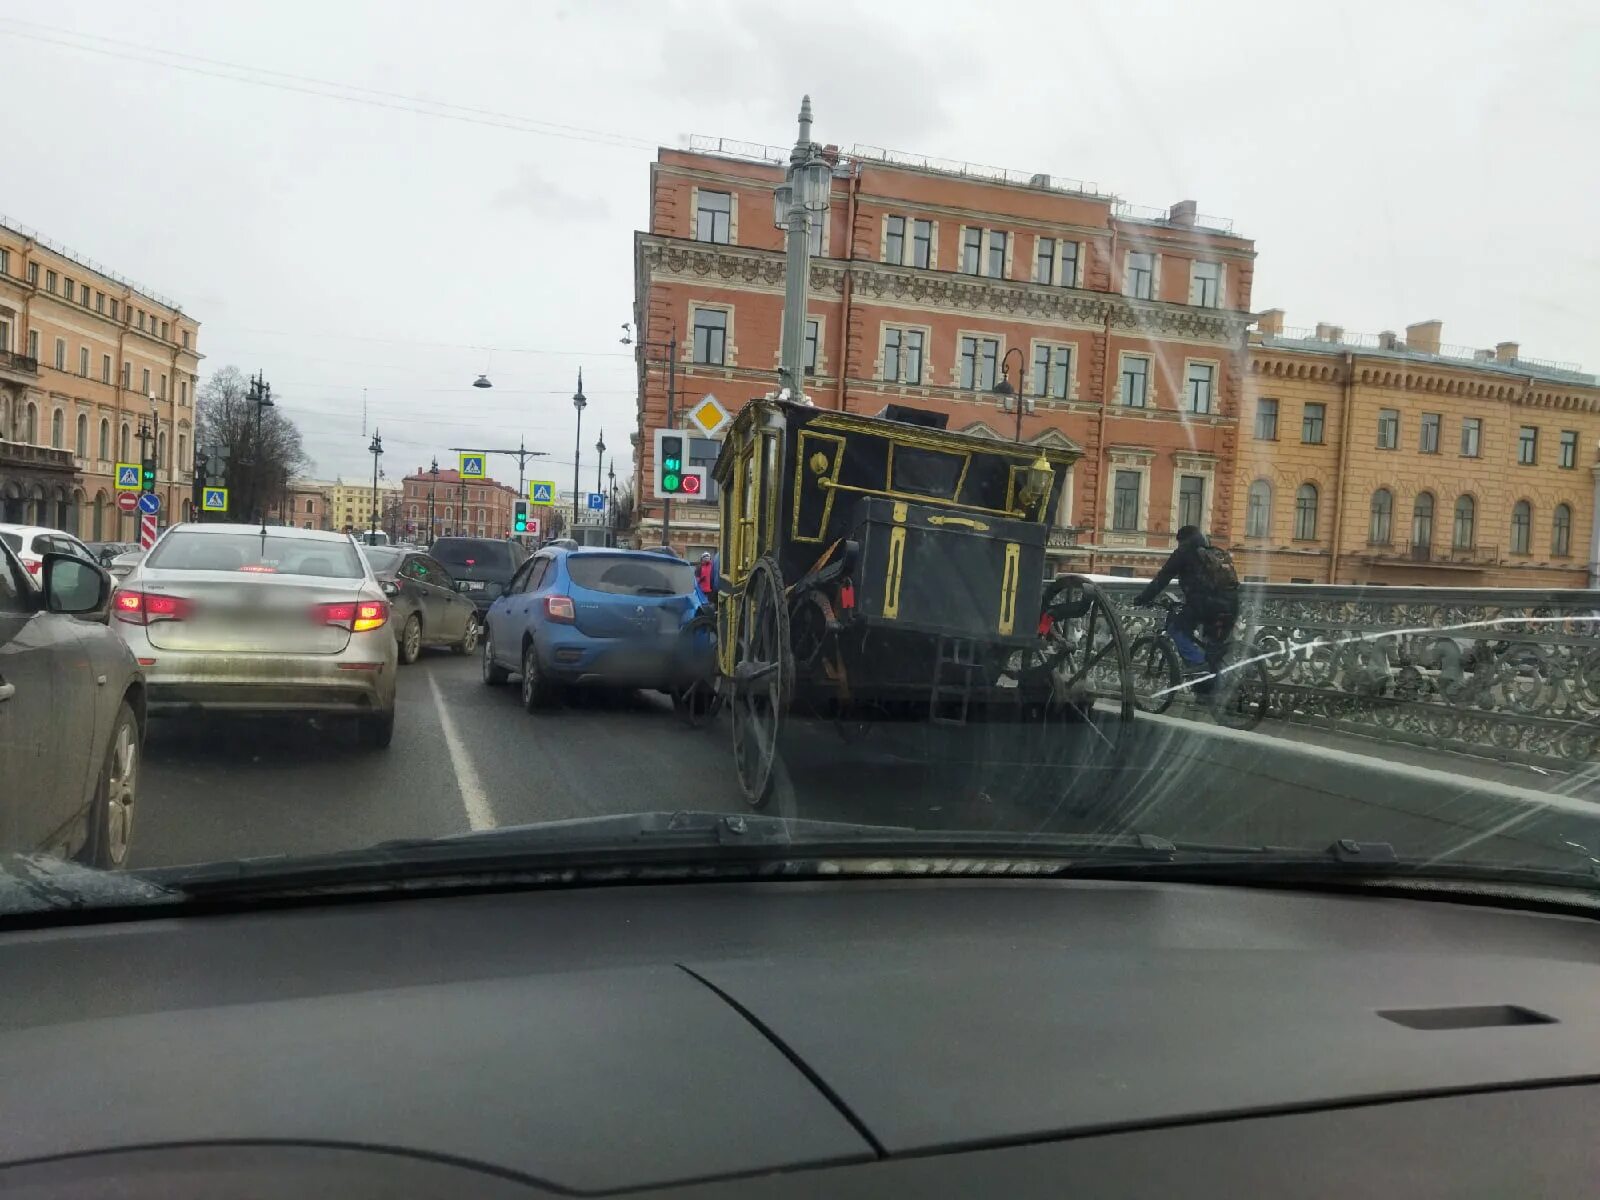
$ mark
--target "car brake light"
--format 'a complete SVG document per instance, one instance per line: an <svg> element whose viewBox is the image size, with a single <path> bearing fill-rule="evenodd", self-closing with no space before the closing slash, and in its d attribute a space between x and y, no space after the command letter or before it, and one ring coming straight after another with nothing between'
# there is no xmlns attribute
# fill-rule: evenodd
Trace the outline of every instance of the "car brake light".
<svg viewBox="0 0 1600 1200"><path fill-rule="evenodd" d="M544 605L547 618L551 621L561 623L573 623L575 619L575 608L571 597L563 595L550 595L545 598Z"/></svg>
<svg viewBox="0 0 1600 1200"><path fill-rule="evenodd" d="M26 569L30 575L37 575L41 572L42 566L42 560L37 561L29 561L24 564Z"/></svg>
<svg viewBox="0 0 1600 1200"><path fill-rule="evenodd" d="M118 619L130 624L145 625L162 620L181 621L191 616L194 610L193 602L185 598L168 595L126 590L118 590L114 596L112 606Z"/></svg>
<svg viewBox="0 0 1600 1200"><path fill-rule="evenodd" d="M353 632L364 632L382 627L387 621L389 613L389 604L381 601L365 601L357 604Z"/></svg>

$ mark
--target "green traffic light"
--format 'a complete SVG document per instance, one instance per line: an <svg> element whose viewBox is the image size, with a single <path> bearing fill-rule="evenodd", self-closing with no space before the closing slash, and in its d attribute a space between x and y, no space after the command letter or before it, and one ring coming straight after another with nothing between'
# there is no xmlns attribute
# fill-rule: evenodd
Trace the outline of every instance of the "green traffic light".
<svg viewBox="0 0 1600 1200"><path fill-rule="evenodd" d="M669 471L669 472L663 475L662 484L664 491L673 492L678 490L680 483L680 479L678 475Z"/></svg>

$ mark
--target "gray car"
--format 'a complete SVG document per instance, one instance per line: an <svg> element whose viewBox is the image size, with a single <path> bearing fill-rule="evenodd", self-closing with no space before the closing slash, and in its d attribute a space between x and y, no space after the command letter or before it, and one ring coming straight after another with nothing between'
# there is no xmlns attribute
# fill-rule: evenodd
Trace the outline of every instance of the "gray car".
<svg viewBox="0 0 1600 1200"><path fill-rule="evenodd" d="M439 562L426 553L402 547L362 546L361 550L393 607L391 623L398 645L399 660L403 665L415 662L424 646L447 646L456 654L469 655L476 651L481 625L476 604L458 591L454 580Z"/></svg>
<svg viewBox="0 0 1600 1200"><path fill-rule="evenodd" d="M122 581L112 603L117 628L145 671L151 716L190 713L287 714L345 714L355 717L363 743L386 748L393 736L397 656L390 604L351 536L289 527L186 523L173 526Z"/></svg>
<svg viewBox="0 0 1600 1200"><path fill-rule="evenodd" d="M10 547L0 541L0 795L0 852L52 853L106 869L124 865L130 845L146 712L144 681L132 652L109 626L111 581L102 569L76 555L45 553L35 583Z"/></svg>

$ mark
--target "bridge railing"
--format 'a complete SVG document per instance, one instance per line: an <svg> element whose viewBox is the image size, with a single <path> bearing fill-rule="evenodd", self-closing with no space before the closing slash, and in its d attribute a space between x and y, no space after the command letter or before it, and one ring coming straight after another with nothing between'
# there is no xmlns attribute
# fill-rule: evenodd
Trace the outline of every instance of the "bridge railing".
<svg viewBox="0 0 1600 1200"><path fill-rule="evenodd" d="M1270 716L1277 719L1464 753L1572 770L1600 761L1600 591L1243 584L1236 659L1248 652L1262 656L1271 684ZM1160 631L1163 613L1131 605L1143 581L1101 580L1131 639Z"/></svg>

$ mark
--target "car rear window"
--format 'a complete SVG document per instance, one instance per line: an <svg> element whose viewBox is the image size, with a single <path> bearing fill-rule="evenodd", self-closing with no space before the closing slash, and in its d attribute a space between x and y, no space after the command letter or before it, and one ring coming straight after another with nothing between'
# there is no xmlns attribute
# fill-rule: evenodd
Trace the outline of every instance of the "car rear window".
<svg viewBox="0 0 1600 1200"><path fill-rule="evenodd" d="M444 566L460 566L473 565L485 568L510 569L513 564L509 543L488 540L470 539L437 540L429 549L429 553Z"/></svg>
<svg viewBox="0 0 1600 1200"><path fill-rule="evenodd" d="M326 578L359 579L365 574L358 552L351 543L316 539L269 536L251 533L204 533L177 531L165 537L144 560L148 567L166 570L203 570L274 574L293 574Z"/></svg>
<svg viewBox="0 0 1600 1200"><path fill-rule="evenodd" d="M673 595L688 594L693 591L692 569L685 563L639 557L573 555L567 559L567 570L575 585L594 591L627 595Z"/></svg>
<svg viewBox="0 0 1600 1200"><path fill-rule="evenodd" d="M4 541L6 545L15 552L20 552L22 544L20 535L7 532L0 532L0 541Z"/></svg>
<svg viewBox="0 0 1600 1200"><path fill-rule="evenodd" d="M362 552L375 573L393 571L404 556L406 551L402 549L370 546L362 546Z"/></svg>

